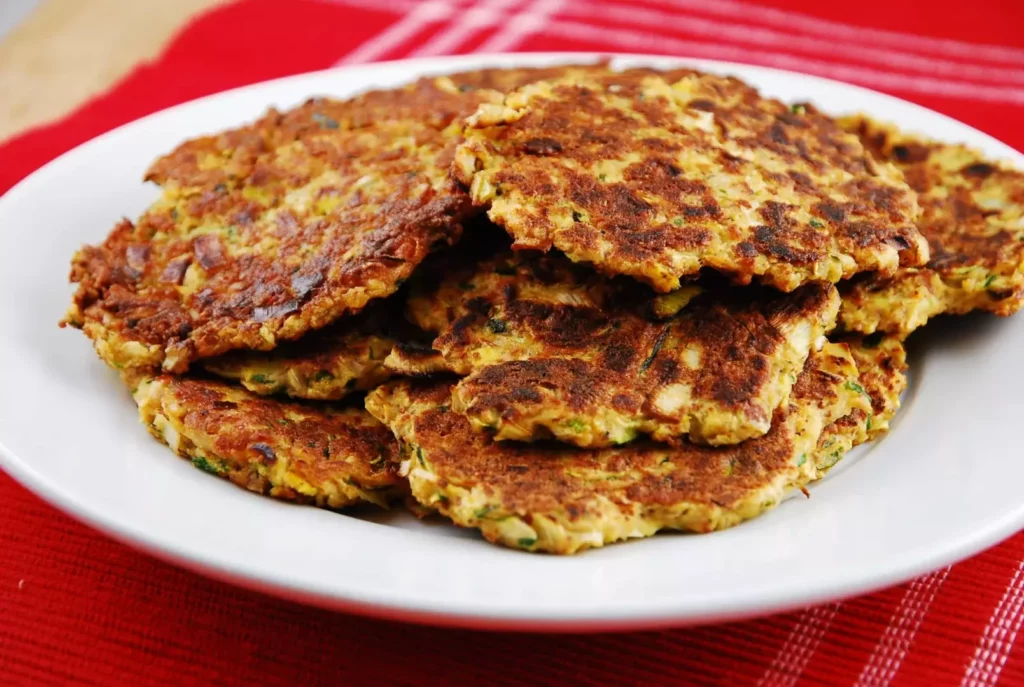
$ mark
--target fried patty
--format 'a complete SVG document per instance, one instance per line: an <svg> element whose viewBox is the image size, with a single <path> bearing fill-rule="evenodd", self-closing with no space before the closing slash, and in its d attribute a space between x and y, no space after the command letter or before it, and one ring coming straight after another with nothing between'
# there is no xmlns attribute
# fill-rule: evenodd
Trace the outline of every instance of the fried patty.
<svg viewBox="0 0 1024 687"><path fill-rule="evenodd" d="M260 395L283 394L296 398L320 400L337 400L355 391L366 391L389 379L394 372L384 364L394 347L400 344L411 348L422 334L407 324L401 314L400 303L391 298L377 301L356 315L346 316L318 331L308 334L298 341L285 343L270 351L244 351L230 353L204 362L205 369L223 377L240 381L245 388Z"/></svg>
<svg viewBox="0 0 1024 687"><path fill-rule="evenodd" d="M301 105L283 112L271 109L261 118L247 125L187 141L153 163L146 173L146 179L162 186L205 187L219 183L232 184L246 181L264 165L263 158L284 146L323 139L326 131L336 135L359 130L370 133L388 119L415 124L412 134L419 134L418 126L440 131L465 114L467 109L494 96L489 93L473 94L466 91L477 89L460 87L447 77L425 77L395 88L372 90L347 99L313 97Z"/></svg>
<svg viewBox="0 0 1024 687"><path fill-rule="evenodd" d="M867 333L882 331L904 337L939 313L961 314L978 309L1005 316L1015 313L1024 303L1024 173L1008 164L990 160L980 152L965 146L941 143L910 134L860 115L839 120L843 127L859 136L868 150L880 161L896 164L917 193L922 212L918 226L930 245L931 258L925 267L900 269L894 276L868 275L844 287L840 320L846 329Z"/></svg>
<svg viewBox="0 0 1024 687"><path fill-rule="evenodd" d="M460 131L459 118L496 93L488 91L461 92L447 79L434 79L392 92L377 92L346 102L316 100L286 114L272 112L250 128L187 144L151 168L148 178L163 184L163 195L134 223L122 220L102 245L85 247L73 258L71 280L79 285L65 322L85 330L103 359L115 367L184 372L192 362L238 349L270 350L283 341L294 340L395 291L434 247L458 240L463 219L473 212L467 195L449 180L448 170Z"/></svg>
<svg viewBox="0 0 1024 687"><path fill-rule="evenodd" d="M397 445L390 431L362 409L304 405L263 398L220 381L164 376L141 380L133 391L143 421L154 436L203 471L226 478L244 488L276 498L338 509L364 501L384 506L407 491L397 472Z"/></svg>
<svg viewBox="0 0 1024 687"><path fill-rule="evenodd" d="M148 170L146 179L161 185L206 186L246 179L254 173L262 157L282 146L321 137L325 128L336 132L375 128L384 120L412 121L435 129L443 129L479 104L492 98L491 90L503 92L540 80L608 70L603 64L554 67L474 70L445 76L428 76L395 88L371 90L348 99L312 98L300 106L282 113L273 108L257 121L242 127L190 140L156 161Z"/></svg>
<svg viewBox="0 0 1024 687"><path fill-rule="evenodd" d="M420 377L449 373L453 371L440 353L432 348L431 344L421 344L401 342L393 347L383 364L389 373L395 376Z"/></svg>
<svg viewBox="0 0 1024 687"><path fill-rule="evenodd" d="M744 284L755 278L787 292L816 279L835 282L866 270L891 275L899 266L922 265L928 258L927 244L914 225L918 212L915 195L892 166L875 162L857 139L823 115L765 98L737 79L681 71L667 76L679 79L672 84L647 69L623 73L534 83L508 94L502 104L486 103L467 121L465 139L456 152L453 175L469 188L475 204L489 208L488 215L514 237L517 248L560 249L573 260L590 262L606 273L630 275L666 292L680 287L680 279L709 266Z"/></svg>
<svg viewBox="0 0 1024 687"><path fill-rule="evenodd" d="M900 407L900 397L908 383L906 375L907 366L905 349L901 340L894 336L877 334L866 337L847 335L835 340L847 345L858 369L858 378L856 382L847 382L852 390L864 395L871 405L854 408L850 413L830 424L823 432L814 455L814 461L820 478L830 469L852 448L864 442L876 439L888 431L890 422Z"/></svg>
<svg viewBox="0 0 1024 687"><path fill-rule="evenodd" d="M395 432L403 453L402 473L408 476L414 498L424 506L435 509L462 527L478 528L488 541L519 549L566 554L630 538L647 537L664 528L701 532L731 527L777 505L791 490L801 488L818 474L812 456L824 426L859 407L868 408L865 397L847 386L858 378L856 368L846 346L829 344L809 357L788 405L778 410L770 433L736 446L712 448L685 443L674 447L645 441L614 448L582 449L562 445L497 442L474 430L467 417L452 411L450 382L390 382L367 395L366 408Z"/></svg>
<svg viewBox="0 0 1024 687"><path fill-rule="evenodd" d="M503 253L449 274L436 289L412 293L409 312L416 325L439 334L432 344L452 371L467 376L453 388L452 411L466 415L474 427L501 440L532 440L553 437L579 446L598 447L626 443L642 432L658 440L674 441L687 434L695 442L719 445L736 443L768 432L774 410L785 403L810 351L834 325L839 303L835 287L824 283L809 284L790 294L756 288L711 290L703 294L694 286L685 307L676 294L676 315L665 321L644 316L655 294L626 279L615 283L556 254Z"/></svg>
<svg viewBox="0 0 1024 687"><path fill-rule="evenodd" d="M888 431L890 422L900 408L900 397L907 387L908 381L906 374L908 367L905 348L901 340L894 336L876 335L861 337L848 335L838 339L848 345L859 370L859 383L871 401L872 411L871 420L867 423L868 439L874 440Z"/></svg>
<svg viewBox="0 0 1024 687"><path fill-rule="evenodd" d="M559 65L544 67L504 68L490 68L454 73L447 77L461 90L486 89L506 93L534 82L556 79L584 78L593 75L603 75L611 73L607 60L591 64Z"/></svg>

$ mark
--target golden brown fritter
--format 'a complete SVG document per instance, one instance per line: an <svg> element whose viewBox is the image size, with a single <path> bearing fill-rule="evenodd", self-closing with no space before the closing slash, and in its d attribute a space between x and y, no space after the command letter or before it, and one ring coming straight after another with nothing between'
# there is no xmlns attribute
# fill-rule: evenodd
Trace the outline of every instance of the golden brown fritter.
<svg viewBox="0 0 1024 687"><path fill-rule="evenodd" d="M868 439L873 440L888 431L890 422L900 407L900 397L907 387L908 381L906 374L908 368L905 346L897 337L877 334L865 337L849 335L836 339L847 344L858 367L860 384L871 401L872 411L871 419L867 423Z"/></svg>
<svg viewBox="0 0 1024 687"><path fill-rule="evenodd" d="M247 489L276 498L338 509L363 501L384 505L408 491L396 470L397 445L390 431L362 409L303 405L259 397L223 382L166 376L140 380L133 393L140 410L140 417L152 434L199 469L226 478Z"/></svg>
<svg viewBox="0 0 1024 687"><path fill-rule="evenodd" d="M647 537L664 528L705 532L733 526L777 505L791 490L801 488L818 473L811 456L823 427L857 407L868 407L864 396L846 385L856 379L856 370L846 346L830 344L810 356L788 406L777 410L770 433L736 446L709 448L686 443L673 447L646 441L608 449L582 449L555 444L523 444L495 441L473 429L466 418L450 409L451 383L390 382L367 395L367 409L395 431L403 454L402 473L408 476L413 496L424 506L435 509L462 527L478 528L488 541L519 549L566 554L630 538Z"/></svg>
<svg viewBox="0 0 1024 687"><path fill-rule="evenodd" d="M240 349L266 350L299 337L396 290L435 246L457 241L463 219L473 211L467 197L447 176L460 128L458 118L495 93L484 91L461 93L449 81L438 79L378 96L389 106L313 101L291 113L267 115L250 133L224 135L237 148L188 144L155 165L149 176L165 185L163 196L135 223L122 221L102 245L85 247L73 259L71 279L79 285L66 321L89 334L102 358L114 367L184 371L193 361ZM340 122L341 111L375 115L360 126Z"/></svg>
<svg viewBox="0 0 1024 687"><path fill-rule="evenodd" d="M432 348L430 344L401 342L392 348L391 352L385 360L384 365L391 375L399 376L418 377L449 373L453 371L440 353Z"/></svg>
<svg viewBox="0 0 1024 687"><path fill-rule="evenodd" d="M560 249L575 261L591 262L606 273L630 275L666 292L679 287L681 278L708 266L729 275L740 284L756 278L787 292L815 279L835 282L866 270L891 274L901 265L922 265L927 259L927 244L913 225L918 212L915 196L892 166L874 162L855 136L843 132L828 117L766 98L736 79L687 72L673 84L645 70L535 83L508 94L502 104L487 103L467 120L466 139L457 151L452 175L469 187L474 203L489 208L489 217L513 235L517 248Z"/></svg>
<svg viewBox="0 0 1024 687"><path fill-rule="evenodd" d="M582 78L592 75L607 74L611 71L606 60L592 64L558 65L547 67L503 68L489 68L456 73L447 77L461 90L487 89L505 93L538 81L568 78Z"/></svg>
<svg viewBox="0 0 1024 687"><path fill-rule="evenodd" d="M298 107L283 113L272 109L257 121L242 127L188 141L154 163L147 172L146 178L161 185L176 183L183 186L209 186L219 183L230 184L250 177L255 171L260 158L283 146L322 137L325 128L336 132L376 127L384 120L410 120L437 129L443 129L457 119L471 113L477 104L493 97L491 93L475 94L469 92L492 90L505 92L538 80L606 70L602 64L541 68L495 69L474 70L445 76L428 76L396 88L371 90L348 99L313 98Z"/></svg>
<svg viewBox="0 0 1024 687"><path fill-rule="evenodd" d="M416 337L423 337L403 320L399 303L390 298L374 302L358 314L344 317L321 330L308 334L298 341L285 343L270 351L238 351L214 358L204 363L205 369L220 376L240 381L249 390L260 395L283 394L297 398L321 400L337 400L354 391L366 391L389 379L393 373L384 363L396 345L403 342L411 346Z"/></svg>
<svg viewBox="0 0 1024 687"><path fill-rule="evenodd" d="M983 154L966 146L941 143L906 133L861 116L840 119L841 126L860 136L864 144L878 160L896 164L917 194L922 211L918 226L930 244L931 258L925 267L900 269L894 276L866 275L844 287L840 320L846 329L867 333L885 331L904 337L940 313L962 314L976 309L1006 316L1013 314L1024 304L1024 172L986 158Z"/></svg>
<svg viewBox="0 0 1024 687"><path fill-rule="evenodd" d="M246 182L264 166L263 158L282 147L302 143L314 144L310 151L315 154L324 146L314 142L325 139L325 133L340 136L347 132L363 129L371 131L387 121L416 123L416 128L410 130L411 135L423 135L421 128L442 130L494 95L489 93L467 93L446 77L425 77L397 88L373 90L348 99L311 98L300 106L284 112L272 109L256 121L238 128L189 140L153 163L146 174L146 179L162 186L209 187L219 184L232 185Z"/></svg>
<svg viewBox="0 0 1024 687"><path fill-rule="evenodd" d="M497 439L528 440L551 437L577 445L595 447L626 443L640 432L671 442L686 434L696 442L718 445L736 443L768 432L774 409L784 404L809 352L833 326L839 303L835 287L822 283L810 284L790 294L754 288L714 290L700 296L698 287L691 288L692 300L673 317L662 321L643 316L654 294L627 279L614 283L556 254L503 254L450 273L434 291L414 292L409 301L410 316L422 329L439 332L432 347L441 353L448 368L465 377L453 389L452 409L467 416L475 428L492 432Z"/></svg>
<svg viewBox="0 0 1024 687"><path fill-rule="evenodd" d="M820 439L814 455L814 461L821 477L839 461L850 449L864 442L876 439L888 431L890 422L900 407L900 397L907 385L906 369L906 352L902 343L896 336L876 334L866 337L848 335L832 340L840 342L848 347L858 369L858 380L846 382L851 389L864 395L871 405L853 409L850 413L827 426Z"/></svg>

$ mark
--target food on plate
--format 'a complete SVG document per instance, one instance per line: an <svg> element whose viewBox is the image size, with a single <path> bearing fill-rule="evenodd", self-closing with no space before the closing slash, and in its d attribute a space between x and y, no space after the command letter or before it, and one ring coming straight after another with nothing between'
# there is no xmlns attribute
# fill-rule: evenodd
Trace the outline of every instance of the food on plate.
<svg viewBox="0 0 1024 687"><path fill-rule="evenodd" d="M607 62L596 62L598 63L559 65L547 67L503 68L490 68L454 73L448 77L460 91L476 89L488 89L504 93L538 81L569 78L584 78L590 75L602 75L615 73L609 67Z"/></svg>
<svg viewBox="0 0 1024 687"><path fill-rule="evenodd" d="M858 135L868 150L880 161L896 165L916 192L922 211L918 226L930 245L931 259L922 267L904 267L894 275L869 274L843 287L844 302L840 318L845 329L867 333L879 331L905 336L935 316L943 313L962 314L978 309L1006 317L1018 311L1024 303L1024 173L963 145L943 143L907 133L862 115L839 119L842 127Z"/></svg>
<svg viewBox="0 0 1024 687"><path fill-rule="evenodd" d="M337 400L355 392L372 389L392 376L392 371L383 364L397 344L402 342L411 347L420 334L404 322L395 299L390 298L375 302L356 315L342 317L337 321L296 341L282 344L270 351L239 351L210 359L203 364L205 369L222 377L237 380L248 390L261 395L283 394L296 398L322 400Z"/></svg>
<svg viewBox="0 0 1024 687"><path fill-rule="evenodd" d="M264 156L283 146L321 139L325 129L340 135L345 131L360 130L371 133L383 120L414 123L407 133L412 136L422 136L421 126L441 130L459 121L480 103L497 97L488 90L511 90L536 80L608 70L606 66L598 64L514 69L482 69L444 76L424 77L395 88L372 90L347 99L311 98L300 106L284 112L272 109L255 122L219 133L198 137L186 142L153 163L146 172L146 179L162 186L204 187L221 183L230 184L245 180L257 171Z"/></svg>
<svg viewBox="0 0 1024 687"><path fill-rule="evenodd" d="M902 341L894 336L876 334L862 337L846 335L837 339L848 345L858 367L860 377L859 383L871 400L872 412L870 420L866 426L869 439L874 439L888 431L890 422L900 408L900 397L908 386L906 350Z"/></svg>
<svg viewBox="0 0 1024 687"><path fill-rule="evenodd" d="M809 357L787 406L776 411L770 433L735 446L711 447L683 443L674 447L645 440L614 448L583 449L561 445L519 444L493 441L451 408L451 382L391 381L367 395L366 408L394 431L402 446L402 474L408 477L413 497L423 505L436 510L460 526L479 529L487 540L514 548L565 554L631 538L650 536L662 528L706 532L736 525L777 505L786 495L817 477L813 455L823 428L857 408L870 409L865 396L854 389L858 371L846 346L831 343Z"/></svg>
<svg viewBox="0 0 1024 687"><path fill-rule="evenodd" d="M70 275L78 287L64 323L83 329L104 361L121 372L151 433L197 467L263 495L331 508L402 501L417 517L439 514L495 543L526 551L568 554L669 529L708 533L754 518L826 474L853 448L887 433L908 385L905 337L936 315L981 309L1009 316L1024 304L1024 173L960 145L932 142L860 116L832 119L810 105L786 105L737 80L687 69L613 68L602 63L441 74L342 100L317 98L234 129L193 139L153 163L146 176L162 193L135 223L124 219L103 242L75 254Z"/></svg>
<svg viewBox="0 0 1024 687"><path fill-rule="evenodd" d="M183 373L192 362L239 349L266 350L300 337L397 290L434 248L457 241L463 220L473 211L466 195L448 179L448 167L462 128L456 114L470 111L492 91L461 92L443 81L414 91L417 98L463 104L438 122L428 107L373 120L358 128L343 127L316 103L304 105L302 136L287 134L278 145L236 164L235 154L171 153L170 160L185 160L188 172L149 174L163 182L163 194L135 223L124 219L101 245L84 247L73 259L71 279L79 285L65 322L84 330L104 360L115 367ZM271 132L289 127L290 115L271 115Z"/></svg>
<svg viewBox="0 0 1024 687"><path fill-rule="evenodd" d="M434 350L430 344L411 342L401 342L394 346L391 352L384 362L384 366L395 376L418 377L449 373L451 369L440 352Z"/></svg>
<svg viewBox="0 0 1024 687"><path fill-rule="evenodd" d="M817 112L765 98L737 79L689 73L673 83L644 70L625 74L593 75L530 84L506 95L502 103L486 102L467 121L464 142L458 146L452 172L470 190L474 204L487 208L489 217L508 231L518 249L561 250L572 260L590 262L605 273L629 275L665 292L679 288L682 279L706 267L721 271L743 285L754 278L787 292L816 279L835 282L866 270L890 275L900 266L922 265L928 258L928 245L916 229L917 199L894 166L874 161L857 138Z"/></svg>
<svg viewBox="0 0 1024 687"><path fill-rule="evenodd" d="M900 397L908 385L906 355L904 345L898 338L890 335L875 334L866 337L848 335L835 339L847 345L858 369L858 381L849 383L854 390L866 396L870 406L853 408L850 413L827 426L821 436L814 454L819 479L854 447L867 441L875 440L888 431L890 422L900 407Z"/></svg>
<svg viewBox="0 0 1024 687"><path fill-rule="evenodd" d="M465 376L453 389L452 410L467 416L474 427L504 440L556 439L581 446L598 447L626 443L641 433L669 442L688 434L693 441L715 445L736 443L768 432L774 410L784 403L809 353L833 327L840 302L835 287L826 283L809 284L789 294L755 288L721 288L702 293L700 286L691 286L684 300L675 294L676 315L663 320L642 314L654 299L635 284L613 282L560 256L503 252L450 273L436 288L413 292L408 305L411 318L422 329L439 333L433 344L450 370Z"/></svg>
<svg viewBox="0 0 1024 687"><path fill-rule="evenodd" d="M397 444L390 431L359 407L311 406L261 397L220 381L164 375L153 378L137 378L133 392L142 421L154 436L201 470L225 478L251 491L285 500L338 509L365 501L383 506L406 493L404 481L397 474Z"/></svg>

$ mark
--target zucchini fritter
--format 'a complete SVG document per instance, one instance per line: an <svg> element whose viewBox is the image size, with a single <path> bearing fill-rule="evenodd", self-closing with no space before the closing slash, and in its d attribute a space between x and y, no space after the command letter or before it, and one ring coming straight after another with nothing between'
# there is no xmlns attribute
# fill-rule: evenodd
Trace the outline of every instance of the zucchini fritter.
<svg viewBox="0 0 1024 687"><path fill-rule="evenodd" d="M240 381L248 390L261 395L284 394L296 398L320 400L337 400L355 391L366 391L389 379L393 373L385 364L385 360L400 341L408 346L424 335L406 323L400 312L400 304L389 298L371 303L366 309L355 315L343 317L321 330L309 334L295 342L287 342L270 351L237 351L204 362L205 369L220 376Z"/></svg>
<svg viewBox="0 0 1024 687"><path fill-rule="evenodd" d="M665 293L679 287L681 278L708 267L724 272L740 284L755 278L787 292L816 279L835 282L866 270L891 275L898 267L924 264L929 247L914 225L918 212L915 196L894 167L874 162L857 139L821 114L765 98L737 79L683 72L666 76L682 77L672 84L646 69L629 72L535 83L508 94L502 104L486 103L467 121L465 139L456 152L453 175L469 187L475 204L489 207L488 216L514 236L516 248L559 249L575 261L592 262L605 273L630 275Z"/></svg>
<svg viewBox="0 0 1024 687"><path fill-rule="evenodd" d="M856 382L847 382L853 390L864 395L870 402L870 407L859 407L827 426L819 441L814 460L820 478L830 469L852 448L864 442L876 439L887 432L890 423L900 406L900 396L907 387L906 368L906 352L901 341L893 336L876 334L866 337L848 335L835 340L847 345L858 369L858 378Z"/></svg>
<svg viewBox="0 0 1024 687"><path fill-rule="evenodd" d="M885 331L904 337L939 313L961 314L980 309L1003 316L1014 314L1024 303L1024 173L1006 164L988 160L982 153L962 145L947 144L904 133L860 115L839 120L844 128L859 135L865 146L880 161L895 163L917 194L922 211L918 226L930 245L931 258L925 267L900 269L894 276L868 275L843 287L843 302L840 319L845 329L867 333Z"/></svg>
<svg viewBox="0 0 1024 687"><path fill-rule="evenodd" d="M439 374L450 373L451 369L443 356L430 345L424 344L401 342L394 346L391 352L384 362L385 368L392 374L398 376L419 377Z"/></svg>
<svg viewBox="0 0 1024 687"><path fill-rule="evenodd" d="M900 408L900 397L907 387L908 381L906 374L908 367L906 359L906 351L902 342L897 337L877 334L869 337L846 336L838 339L848 345L858 367L860 385L870 399L872 408L871 418L866 425L869 440L875 439L888 431L890 422Z"/></svg>
<svg viewBox="0 0 1024 687"><path fill-rule="evenodd" d="M199 469L225 478L246 489L280 499L339 509L365 500L383 506L407 491L396 469L397 445L389 430L362 409L303 405L262 398L219 381L162 376L141 380L133 392L143 421L152 434Z"/></svg>
<svg viewBox="0 0 1024 687"><path fill-rule="evenodd" d="M571 78L584 78L591 75L602 75L612 73L606 61L589 64L561 65L545 67L505 68L488 68L451 74L448 78L461 90L486 89L505 93L538 81Z"/></svg>
<svg viewBox="0 0 1024 687"><path fill-rule="evenodd" d="M192 362L238 349L268 350L362 308L371 300L392 294L434 247L458 240L463 219L473 211L467 195L450 182L448 170L460 131L459 117L496 94L489 91L460 92L448 79L432 79L392 92L378 92L344 102L314 100L285 115L272 112L250 128L188 143L154 165L147 177L163 184L163 196L134 223L122 220L102 245L83 248L73 259L71 279L79 285L65 322L85 330L103 359L114 367L183 372Z"/></svg>
<svg viewBox="0 0 1024 687"><path fill-rule="evenodd" d="M232 353L212 359L204 365L205 369L222 377L238 380L248 390L259 395L283 394L296 398L320 400L337 400L354 391L368 390L389 379L393 373L383 365L395 344L395 340L383 334L350 329L345 320L308 335L296 342L288 342L271 351Z"/></svg>
<svg viewBox="0 0 1024 687"><path fill-rule="evenodd" d="M478 528L487 540L518 549L567 554L621 540L649 536L663 528L705 532L733 526L777 505L791 490L801 488L818 474L812 456L824 426L856 409L869 407L864 396L848 386L857 379L856 367L845 345L829 344L809 357L788 405L778 410L770 433L737 446L710 448L686 443L673 447L644 441L609 449L581 449L562 445L518 444L494 441L473 429L467 419L450 408L451 386L445 382L390 382L367 395L367 409L395 432L403 449L402 473L408 476L413 496L420 504L437 510L460 526Z"/></svg>
<svg viewBox="0 0 1024 687"><path fill-rule="evenodd" d="M208 186L248 178L254 173L262 157L282 146L322 136L324 128L336 132L361 129L371 130L383 121L408 121L439 130L472 112L476 105L496 97L489 90L504 92L543 79L564 77L589 71L602 72L607 68L600 64L533 68L476 70L444 76L427 76L397 88L372 90L347 99L313 98L302 105L284 113L273 110L249 125L188 141L154 163L147 172L146 179L162 185L176 184L183 187Z"/></svg>
<svg viewBox="0 0 1024 687"><path fill-rule="evenodd" d="M788 295L759 288L713 290L703 295L696 285L674 295L676 315L663 321L641 315L660 299L631 280L610 281L558 255L503 253L449 274L436 289L413 293L409 300L410 316L421 329L439 332L433 344L450 370L466 377L453 388L452 410L466 415L475 428L492 432L497 439L524 440L552 437L580 446L597 447L630 442L639 431L659 440L674 441L686 434L695 442L717 445L736 443L768 432L774 410L784 403L809 353L833 326L840 301L833 285L812 283Z"/></svg>

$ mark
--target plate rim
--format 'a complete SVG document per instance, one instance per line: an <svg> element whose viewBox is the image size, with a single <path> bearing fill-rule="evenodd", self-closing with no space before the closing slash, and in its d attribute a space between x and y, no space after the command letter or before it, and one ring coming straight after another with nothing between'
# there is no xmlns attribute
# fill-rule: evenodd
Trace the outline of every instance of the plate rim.
<svg viewBox="0 0 1024 687"><path fill-rule="evenodd" d="M908 549L899 563L889 563L873 575L861 575L856 582L829 580L818 585L813 593L778 594L758 602L739 597L736 601L712 608L673 607L671 603L653 603L643 609L560 614L548 610L539 615L530 611L497 613L492 609L449 609L444 602L416 599L339 597L339 592L298 586L277 575L273 580L235 562L234 566L205 559L180 543L160 542L128 523L114 521L95 511L16 455L0 439L0 466L16 481L49 504L110 537L157 558L233 584L306 603L365 615L429 624L504 630L597 631L665 628L749 618L866 593L897 584L927 572L964 559L1010 537L1024 525L1024 504L1001 520L945 546L932 546L929 556ZM30 173L0 197L0 208L32 191L34 186L44 182L49 170L66 159L118 135L123 130L203 103L253 89L272 87L293 81L385 67L404 69L410 79L429 73L482 66L588 62L610 56L613 60L698 66L721 72L756 70L785 78L798 78L871 94L943 119L1013 153L1019 163L1021 154L1003 142L962 122L906 100L857 85L802 73L741 63L633 53L539 52L480 54L419 58L335 67L263 81L204 96L160 110L109 130L71 149Z"/></svg>

